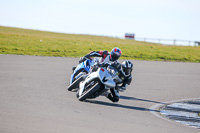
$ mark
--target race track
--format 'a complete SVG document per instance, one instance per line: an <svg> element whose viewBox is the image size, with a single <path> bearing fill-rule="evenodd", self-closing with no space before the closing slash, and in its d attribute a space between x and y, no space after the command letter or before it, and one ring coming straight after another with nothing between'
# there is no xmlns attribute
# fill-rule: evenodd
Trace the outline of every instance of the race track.
<svg viewBox="0 0 200 133"><path fill-rule="evenodd" d="M75 96L75 92L69 92L67 89L71 72L71 68L78 63L78 58L45 57L13 55L0 55L0 133L85 133L199 133L200 130L186 126L158 116L159 116L159 110L157 105L164 105L165 102L179 100L183 99L200 98L200 63L165 62L149 61L138 61L132 60L134 65L133 78L133 82L124 93L120 93L121 97L120 101L117 103L113 103L104 97L100 97L96 99L85 102L79 102Z"/></svg>

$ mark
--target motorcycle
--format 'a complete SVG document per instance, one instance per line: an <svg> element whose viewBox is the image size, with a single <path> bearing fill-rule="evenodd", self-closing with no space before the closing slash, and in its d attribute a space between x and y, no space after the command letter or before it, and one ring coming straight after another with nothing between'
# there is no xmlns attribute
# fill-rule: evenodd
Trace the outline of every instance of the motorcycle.
<svg viewBox="0 0 200 133"><path fill-rule="evenodd" d="M93 72L88 75L84 81L80 82L79 87L80 89L78 90L76 95L79 100L79 101L83 101L87 99L91 99L95 98L99 96L103 93L107 91L111 88L114 88L118 85L116 84L121 82L121 80L118 75L119 75L119 73L116 68L115 68L110 65L107 68L101 67L98 68L97 71Z"/></svg>
<svg viewBox="0 0 200 133"><path fill-rule="evenodd" d="M87 59L83 62L77 65L72 74L71 73L70 84L67 88L69 92L70 91L73 89L74 89L78 87L80 82L84 80L87 76L88 72L89 74L93 68L93 67L96 61L97 62L98 62L98 58L93 58L91 59Z"/></svg>

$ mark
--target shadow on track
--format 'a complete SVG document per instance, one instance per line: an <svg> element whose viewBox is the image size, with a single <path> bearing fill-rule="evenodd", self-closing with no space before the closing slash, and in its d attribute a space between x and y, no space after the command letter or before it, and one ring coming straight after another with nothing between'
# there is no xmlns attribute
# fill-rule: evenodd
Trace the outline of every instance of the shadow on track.
<svg viewBox="0 0 200 133"><path fill-rule="evenodd" d="M133 97L124 96L120 96L120 99L128 100L139 101L150 102L160 104L166 104L164 103L163 103L155 101L143 99L141 99Z"/></svg>
<svg viewBox="0 0 200 133"><path fill-rule="evenodd" d="M108 106L120 108L128 109L135 110L144 111L148 111L161 112L158 110L154 110L146 108L140 107L131 106L118 104L116 103L110 103L101 101L91 100L85 100L85 102L87 102L100 105Z"/></svg>

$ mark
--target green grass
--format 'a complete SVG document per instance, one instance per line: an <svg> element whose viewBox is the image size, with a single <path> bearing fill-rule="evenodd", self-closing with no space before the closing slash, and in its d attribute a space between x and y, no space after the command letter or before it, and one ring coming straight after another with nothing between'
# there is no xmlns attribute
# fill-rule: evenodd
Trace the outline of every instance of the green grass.
<svg viewBox="0 0 200 133"><path fill-rule="evenodd" d="M41 31L15 28L7 27L0 26L0 54L7 54L26 55L49 56L72 57L79 57L83 56L92 51L105 50L110 51L114 47L119 47L122 51L122 59L128 59L147 60L172 61L195 62L200 62L200 47L182 46L168 46L150 43L132 40L127 40L107 37L86 35L68 34L57 33Z"/></svg>

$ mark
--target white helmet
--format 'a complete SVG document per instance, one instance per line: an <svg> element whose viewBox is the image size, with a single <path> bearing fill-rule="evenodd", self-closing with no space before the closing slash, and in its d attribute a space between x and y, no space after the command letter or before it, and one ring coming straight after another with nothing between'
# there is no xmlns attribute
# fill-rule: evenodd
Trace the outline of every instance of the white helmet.
<svg viewBox="0 0 200 133"><path fill-rule="evenodd" d="M128 60L127 60L123 62L122 65L122 71L123 73L126 77L130 75L132 71L133 67L133 64Z"/></svg>

